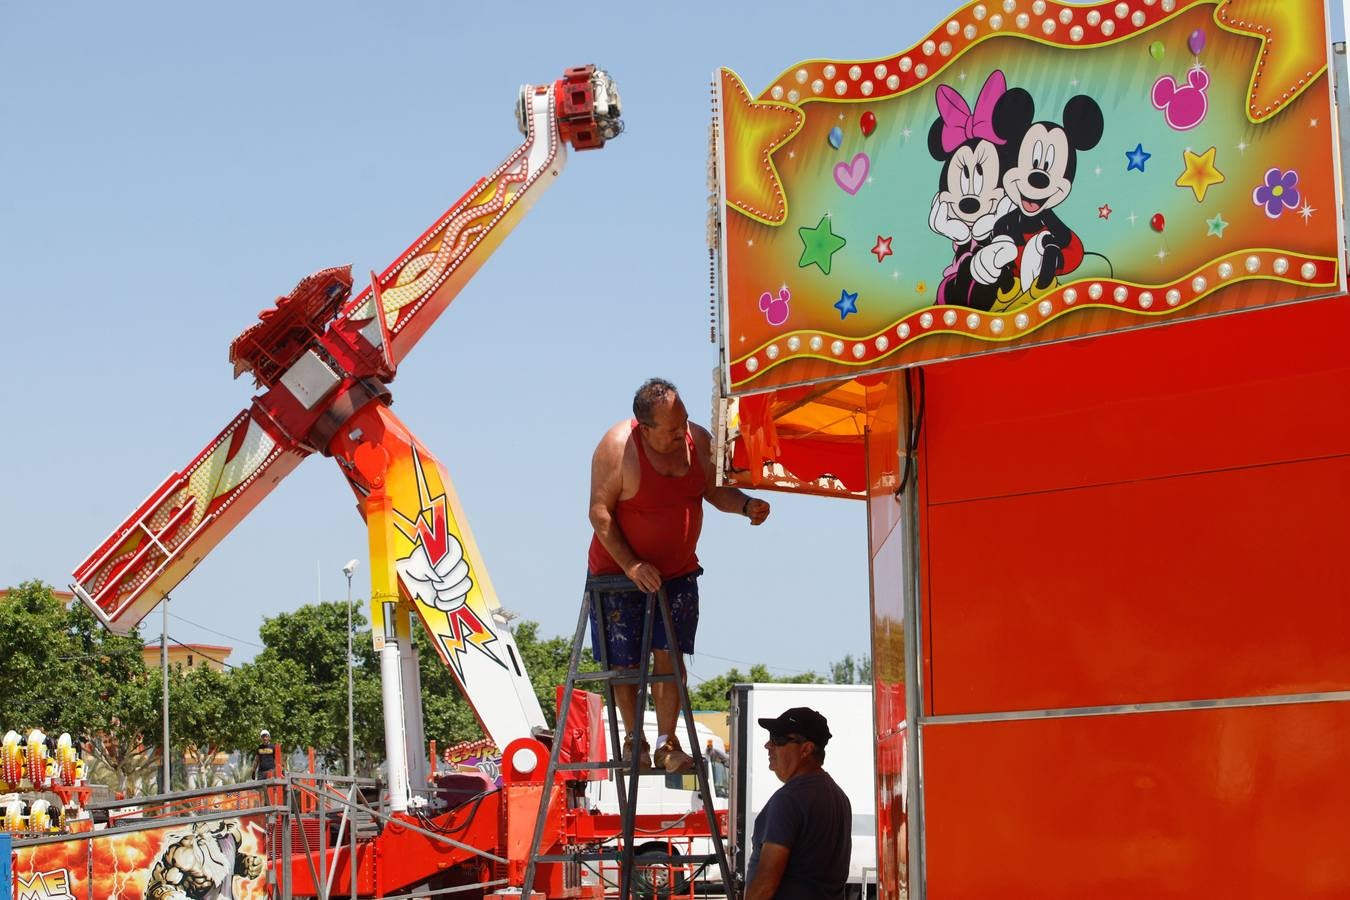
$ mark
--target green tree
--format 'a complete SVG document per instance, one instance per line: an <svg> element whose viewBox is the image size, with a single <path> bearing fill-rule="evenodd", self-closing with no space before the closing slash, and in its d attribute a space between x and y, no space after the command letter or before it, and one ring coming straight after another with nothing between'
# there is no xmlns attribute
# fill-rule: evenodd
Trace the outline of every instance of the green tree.
<svg viewBox="0 0 1350 900"><path fill-rule="evenodd" d="M426 739L443 747L462 741L479 739L483 734L475 715L449 669L442 663L425 630L419 627L414 630L414 643L418 652Z"/></svg>
<svg viewBox="0 0 1350 900"><path fill-rule="evenodd" d="M78 679L82 649L72 632L70 615L48 586L31 580L10 591L0 606L0 658L5 662L0 668L0 694L4 704L6 727L25 732L33 728L68 727L62 724L89 707L89 687Z"/></svg>
<svg viewBox="0 0 1350 900"><path fill-rule="evenodd" d="M237 732L229 718L230 710L231 679L227 674L203 665L187 669L176 667L172 670L170 690L171 736L175 760L183 759L202 773L197 786L208 786L214 760L218 753L227 753L236 746Z"/></svg>
<svg viewBox="0 0 1350 900"><path fill-rule="evenodd" d="M108 692L103 715L94 720L87 720L85 748L94 763L90 773L90 779L104 782L124 793L133 785L153 775L158 766L158 747L162 718L158 672L148 672L142 664L140 671L132 674Z"/></svg>
<svg viewBox="0 0 1350 900"><path fill-rule="evenodd" d="M532 621L523 621L515 628L514 635L523 665L530 678L548 724L552 727L556 724L557 688L566 682L572 649L571 636L557 636L545 639L538 636L539 624ZM584 651L580 657L579 669L583 672L592 672L600 670L589 653ZM596 684L592 683L587 687L594 688Z"/></svg>
<svg viewBox="0 0 1350 900"><path fill-rule="evenodd" d="M703 710L727 710L729 706L729 691L733 685L745 683L800 683L805 684L822 683L823 679L815 673L811 671L789 675L774 675L765 664L753 664L747 673L733 667L724 674L707 679L691 689L690 699L693 708Z"/></svg>
<svg viewBox="0 0 1350 900"><path fill-rule="evenodd" d="M423 629L416 629L415 639L419 657L426 736L444 746L461 741L480 739L484 735L474 713L448 668L440 660ZM571 652L571 641L568 637L539 638L539 623L523 620L514 628L513 635L522 666L528 675L548 724L552 727L556 719L556 688L565 683ZM596 671L598 667L587 652L581 659L581 671Z"/></svg>
<svg viewBox="0 0 1350 900"><path fill-rule="evenodd" d="M239 726L246 727L248 743L242 730L235 737L241 747L254 747L259 728L266 727L283 748L312 747L327 765L337 766L345 759L347 744L347 612L344 601L313 604L265 620L259 632L265 648L252 663L237 669L231 708ZM378 665L363 614L353 609L353 673L358 767L370 770L383 745Z"/></svg>
<svg viewBox="0 0 1350 900"><path fill-rule="evenodd" d="M37 727L54 735L68 731L92 759L91 780L107 780L125 791L129 781L153 770L155 764L146 751L145 734L153 734L158 723L157 692L152 695L141 656L142 642L137 635L119 636L104 629L82 603L65 606L45 583L29 581L10 591L0 604L0 688L5 720L0 725L25 731Z"/></svg>

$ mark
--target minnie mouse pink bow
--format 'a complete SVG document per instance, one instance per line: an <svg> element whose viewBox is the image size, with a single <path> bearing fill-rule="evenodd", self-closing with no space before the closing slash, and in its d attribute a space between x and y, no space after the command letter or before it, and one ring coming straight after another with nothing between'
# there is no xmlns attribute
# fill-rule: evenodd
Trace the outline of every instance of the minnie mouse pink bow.
<svg viewBox="0 0 1350 900"><path fill-rule="evenodd" d="M1006 91L1006 79L1001 70L995 70L987 79L978 96L973 114L961 94L946 84L937 87L936 102L943 123L941 137L942 146L945 153L950 153L967 141L977 137L1001 146L1007 142L995 133L992 122L993 110L998 100Z"/></svg>

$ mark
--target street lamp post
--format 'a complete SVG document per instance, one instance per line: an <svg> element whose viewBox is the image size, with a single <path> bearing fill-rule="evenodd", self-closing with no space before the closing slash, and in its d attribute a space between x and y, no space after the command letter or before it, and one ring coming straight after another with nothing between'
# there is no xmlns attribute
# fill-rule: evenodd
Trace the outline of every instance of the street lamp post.
<svg viewBox="0 0 1350 900"><path fill-rule="evenodd" d="M359 561L353 558L342 568L347 580L347 695L348 719L348 774L353 780L349 796L351 801L347 810L349 842L349 883L351 900L356 900L357 895L356 880L356 840L354 810L354 803L356 798L354 740L353 689L353 664L352 657L353 645L352 606L352 578Z"/></svg>
<svg viewBox="0 0 1350 900"><path fill-rule="evenodd" d="M169 596L165 595L163 602L161 649L162 698L162 778L161 793L171 792L170 730L169 719L169 678L168 655L168 618Z"/></svg>
<svg viewBox="0 0 1350 900"><path fill-rule="evenodd" d="M347 581L347 697L348 727L348 776L355 778L354 735L352 644L353 640L352 607L352 578L359 561L353 558L342 569Z"/></svg>

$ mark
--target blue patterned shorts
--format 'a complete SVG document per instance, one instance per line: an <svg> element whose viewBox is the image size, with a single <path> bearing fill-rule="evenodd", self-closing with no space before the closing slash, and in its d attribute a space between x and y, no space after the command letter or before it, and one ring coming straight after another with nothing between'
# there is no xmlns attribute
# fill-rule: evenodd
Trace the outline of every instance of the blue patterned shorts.
<svg viewBox="0 0 1350 900"><path fill-rule="evenodd" d="M608 663L613 668L635 668L640 661L646 597L640 590L608 592L601 595L599 604L604 614ZM693 654L699 613L697 579L704 571L700 568L695 571L666 581L664 585L680 651L685 654ZM652 649L668 650L670 645L658 608L652 629ZM591 613L591 636L592 656L599 662L599 624L596 609L593 605Z"/></svg>

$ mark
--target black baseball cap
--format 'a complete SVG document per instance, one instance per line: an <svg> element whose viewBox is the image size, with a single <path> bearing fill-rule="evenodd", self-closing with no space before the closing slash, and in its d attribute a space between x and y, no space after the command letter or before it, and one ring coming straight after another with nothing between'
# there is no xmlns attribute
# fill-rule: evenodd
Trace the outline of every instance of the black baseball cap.
<svg viewBox="0 0 1350 900"><path fill-rule="evenodd" d="M828 727L826 718L820 713L808 707L793 707L775 718L759 718L758 724L769 731L771 735L798 734L822 748L827 744L832 735Z"/></svg>

